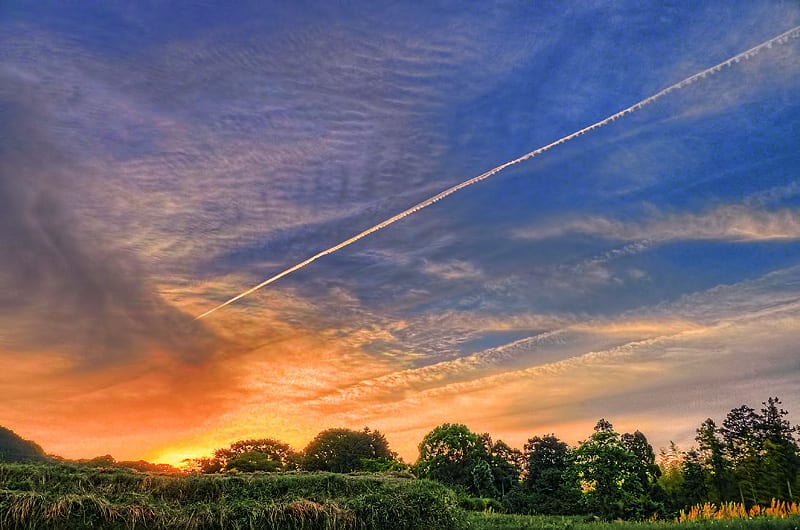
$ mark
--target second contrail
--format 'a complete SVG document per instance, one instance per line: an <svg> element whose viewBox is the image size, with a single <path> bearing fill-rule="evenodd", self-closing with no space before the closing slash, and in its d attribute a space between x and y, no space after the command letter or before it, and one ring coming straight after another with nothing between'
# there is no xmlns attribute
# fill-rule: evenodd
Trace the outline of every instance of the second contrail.
<svg viewBox="0 0 800 530"><path fill-rule="evenodd" d="M586 133L604 126L617 119L637 111L674 91L678 90L744 59L749 59L765 49L777 44L782 44L800 36L800 25L760 44L674 84L632 105L595 123L527 153L517 158L502 164L477 176L453 186L363 231L292 266L197 316L195 320L201 319L222 308L310 264L323 256L333 253L363 238L443 199L460 190L484 180L511 166L527 160Z"/></svg>

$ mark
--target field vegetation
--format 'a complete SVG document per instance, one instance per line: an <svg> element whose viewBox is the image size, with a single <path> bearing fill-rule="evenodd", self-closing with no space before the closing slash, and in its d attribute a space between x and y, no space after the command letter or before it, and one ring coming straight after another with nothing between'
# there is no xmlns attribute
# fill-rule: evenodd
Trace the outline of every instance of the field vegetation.
<svg viewBox="0 0 800 530"><path fill-rule="evenodd" d="M796 437L799 428L790 424L778 398L769 398L759 411L746 405L732 409L719 425L710 417L697 428L696 446L683 450L672 444L657 455L642 432L618 433L610 422L601 418L591 435L573 447L552 434L532 436L521 450L460 424L445 423L434 428L419 443L419 458L413 465L401 461L380 431L336 428L320 432L301 452L271 437L238 441L207 456L186 461L183 469L140 461L117 461L109 455L74 462L46 454L42 448L7 429L0 429L0 528L354 528L373 529L548 528L570 530L590 525L596 530L602 526L683 525L699 528L767 528L800 530L800 506L794 492L800 491L800 449Z"/></svg>
<svg viewBox="0 0 800 530"><path fill-rule="evenodd" d="M111 468L96 468L59 464L0 464L0 528L9 529L97 528L122 529L146 528L227 529L330 529L400 529L427 528L456 529L465 527L464 513L458 508L455 494L443 485L430 481L390 475L349 475L330 473L251 473L220 475L174 475L143 473Z"/></svg>

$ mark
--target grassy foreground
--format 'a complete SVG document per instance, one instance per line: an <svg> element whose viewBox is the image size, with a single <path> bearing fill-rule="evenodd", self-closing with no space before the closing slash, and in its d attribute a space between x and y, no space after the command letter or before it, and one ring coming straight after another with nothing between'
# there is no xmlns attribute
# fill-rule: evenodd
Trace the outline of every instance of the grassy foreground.
<svg viewBox="0 0 800 530"><path fill-rule="evenodd" d="M684 523L678 523L662 521L656 522L643 522L623 521L611 522L587 521L583 518L574 517L510 515L486 513L470 513L467 520L470 530L660 530L800 530L800 518L796 517L784 519L760 517L762 518L726 520L706 520Z"/></svg>
<svg viewBox="0 0 800 530"><path fill-rule="evenodd" d="M462 511L455 493L438 483L388 475L348 475L328 473L259 473L215 475L177 475L141 473L115 468L100 469L70 465L0 463L0 529L65 529L92 528L115 529L361 529L521 530L525 529L548 530L800 530L800 517L777 518L761 517L727 520L701 520L683 523L665 522L598 522L579 517L526 516Z"/></svg>
<svg viewBox="0 0 800 530"><path fill-rule="evenodd" d="M447 530L466 528L465 513L457 507L455 495L448 489L434 482L381 475L354 476L328 473L211 475L176 476L138 473L115 469L93 469L63 465L19 464L0 464L0 529L101 528L115 529L160 528L213 529L405 529L426 528Z"/></svg>

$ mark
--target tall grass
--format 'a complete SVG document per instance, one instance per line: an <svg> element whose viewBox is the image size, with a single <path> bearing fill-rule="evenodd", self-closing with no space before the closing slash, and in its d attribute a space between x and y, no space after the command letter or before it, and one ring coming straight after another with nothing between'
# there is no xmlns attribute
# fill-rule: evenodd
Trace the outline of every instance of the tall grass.
<svg viewBox="0 0 800 530"><path fill-rule="evenodd" d="M181 476L138 473L115 469L91 469L63 465L0 464L0 529L97 528L122 529L154 528L221 529L401 529L424 528L459 529L465 527L463 512L458 509L455 495L448 489L434 482L381 475L352 476L327 473L208 475Z"/></svg>
<svg viewBox="0 0 800 530"><path fill-rule="evenodd" d="M790 518L800 518L800 502L789 502L772 499L770 506L753 505L749 510L743 504L734 502L723 503L718 506L712 503L706 503L692 507L687 511L682 509L678 518L678 522L688 522L704 520L718 520L749 519L760 517L785 519Z"/></svg>

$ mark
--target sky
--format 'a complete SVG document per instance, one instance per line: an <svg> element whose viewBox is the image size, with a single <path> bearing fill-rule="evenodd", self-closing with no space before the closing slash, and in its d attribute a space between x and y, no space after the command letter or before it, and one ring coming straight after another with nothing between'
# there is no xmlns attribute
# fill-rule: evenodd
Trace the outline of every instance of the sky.
<svg viewBox="0 0 800 530"><path fill-rule="evenodd" d="M628 114L444 198L200 319L195 318L254 285L458 183L586 127L800 24L800 5L793 1L665 2L611 1L386 2L7 2L0 6L0 422L51 453L75 459L110 454L117 458L176 463L244 438L279 438L300 449L325 427L378 428L406 461L414 462L419 441L434 425L456 421L521 448L528 437L552 432L573 444L586 437L603 416L620 431L642 430L657 449L673 440L688 448L701 421L778 395L795 423L800 415L800 38L784 39Z"/></svg>

